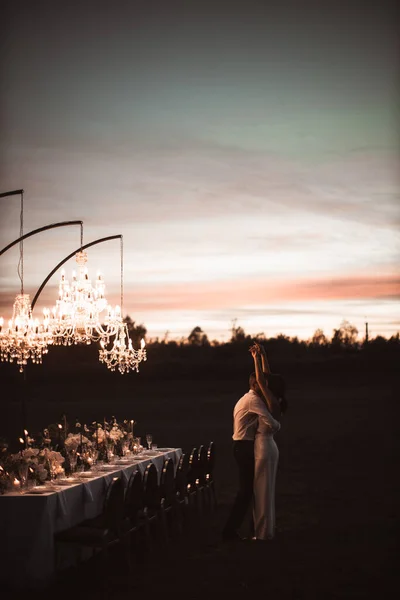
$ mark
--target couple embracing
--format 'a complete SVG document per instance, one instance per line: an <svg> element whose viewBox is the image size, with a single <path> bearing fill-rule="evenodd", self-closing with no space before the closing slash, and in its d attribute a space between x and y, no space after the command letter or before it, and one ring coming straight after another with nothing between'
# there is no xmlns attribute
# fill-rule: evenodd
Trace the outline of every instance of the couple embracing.
<svg viewBox="0 0 400 600"><path fill-rule="evenodd" d="M236 403L233 414L233 453L237 464L239 477L239 488L229 516L222 533L223 539L227 541L240 539L238 531L253 500L253 540L268 540L273 538L275 533L275 485L279 456L278 448L273 435L280 430L280 419L286 408L284 381L280 376L271 373L264 347L256 343L250 349L254 362L255 371L250 375L249 382L250 390Z"/></svg>

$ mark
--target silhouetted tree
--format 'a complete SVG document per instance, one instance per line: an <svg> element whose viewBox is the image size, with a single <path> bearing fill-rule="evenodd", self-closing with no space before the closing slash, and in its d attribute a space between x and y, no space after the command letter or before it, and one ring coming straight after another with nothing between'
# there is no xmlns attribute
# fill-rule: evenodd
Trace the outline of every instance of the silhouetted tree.
<svg viewBox="0 0 400 600"><path fill-rule="evenodd" d="M188 337L188 341L190 345L200 346L204 346L209 345L209 341L207 336L202 330L199 326L196 326L189 335Z"/></svg>
<svg viewBox="0 0 400 600"><path fill-rule="evenodd" d="M343 320L339 328L338 329L334 329L334 333L331 341L333 347L344 347L349 348L355 345L357 339L358 333L358 329L347 320Z"/></svg>
<svg viewBox="0 0 400 600"><path fill-rule="evenodd" d="M139 348L141 339L146 337L147 331L146 327L142 324L135 325L137 324L133 321L128 314L124 319L124 321L127 325L129 337L132 339L132 343L135 348Z"/></svg>
<svg viewBox="0 0 400 600"><path fill-rule="evenodd" d="M311 340L311 344L313 347L317 347L326 346L328 342L328 341L322 329L318 328L314 333Z"/></svg>
<svg viewBox="0 0 400 600"><path fill-rule="evenodd" d="M229 340L233 343L239 343L245 341L247 336L243 328L239 326L236 326L237 319L234 319L232 323L231 334L231 340Z"/></svg>

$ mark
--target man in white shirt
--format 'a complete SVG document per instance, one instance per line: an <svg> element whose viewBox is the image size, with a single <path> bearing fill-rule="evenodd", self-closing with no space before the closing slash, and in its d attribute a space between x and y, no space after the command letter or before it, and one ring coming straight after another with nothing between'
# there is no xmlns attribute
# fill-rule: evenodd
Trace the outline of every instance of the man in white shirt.
<svg viewBox="0 0 400 600"><path fill-rule="evenodd" d="M253 497L254 467L254 441L259 419L262 419L272 432L280 431L280 423L274 419L267 408L260 388L256 380L256 374L252 373L249 379L250 390L236 402L233 413L233 453L238 467L239 481L239 488L229 516L223 529L222 536L224 541L241 540L238 530L243 521Z"/></svg>

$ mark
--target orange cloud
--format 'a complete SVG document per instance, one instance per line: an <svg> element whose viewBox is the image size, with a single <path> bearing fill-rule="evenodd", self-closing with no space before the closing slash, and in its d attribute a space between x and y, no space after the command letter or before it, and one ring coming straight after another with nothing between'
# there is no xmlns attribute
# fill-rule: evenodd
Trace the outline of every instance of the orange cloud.
<svg viewBox="0 0 400 600"><path fill-rule="evenodd" d="M165 286L157 285L137 287L134 292L125 291L125 305L128 312L130 303L135 307L135 311L170 310L215 310L243 306L259 306L278 302L283 303L342 300L391 299L400 299L400 276L395 274L382 276L357 276L340 278L307 280L302 279L286 281L267 279L251 279L210 282L191 282Z"/></svg>

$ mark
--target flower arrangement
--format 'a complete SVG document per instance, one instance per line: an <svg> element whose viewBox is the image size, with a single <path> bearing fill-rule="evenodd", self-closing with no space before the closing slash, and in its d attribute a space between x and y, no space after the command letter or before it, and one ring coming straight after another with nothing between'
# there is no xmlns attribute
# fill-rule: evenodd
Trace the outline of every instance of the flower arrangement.
<svg viewBox="0 0 400 600"><path fill-rule="evenodd" d="M89 470L99 460L109 462L113 455L123 456L131 450L136 453L141 446L133 434L133 428L135 421L126 419L120 422L113 416L108 421L104 419L102 423L93 420L90 428L76 421L74 432L68 433L69 427L64 414L60 423L53 423L31 437L26 429L22 436L16 439L11 449L6 439L0 438L0 495L12 489L20 489L32 481L40 484L65 472L73 472L77 465L77 461ZM20 450L16 451L19 446Z"/></svg>
<svg viewBox="0 0 400 600"><path fill-rule="evenodd" d="M64 442L65 447L67 451L75 450L76 451L80 445L84 445L91 446L92 442L85 436L78 433L78 434L69 433L66 438Z"/></svg>

